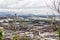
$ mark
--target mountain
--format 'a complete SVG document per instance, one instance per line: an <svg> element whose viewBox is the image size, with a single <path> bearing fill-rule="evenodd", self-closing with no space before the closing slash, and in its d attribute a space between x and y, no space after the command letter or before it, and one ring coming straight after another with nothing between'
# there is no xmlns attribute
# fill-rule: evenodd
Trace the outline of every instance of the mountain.
<svg viewBox="0 0 60 40"><path fill-rule="evenodd" d="M9 12L0 12L0 16L4 17L5 16L10 16L11 17L15 15L16 14L19 16L25 16L23 17L27 16L25 17L31 16L35 16L40 17L38 16L43 17L47 17L47 16L51 17L56 16L60 16L58 15L37 15L30 13L18 13L7 11Z"/></svg>
<svg viewBox="0 0 60 40"><path fill-rule="evenodd" d="M5 16L11 16L15 14L14 12L0 12L0 16L4 17Z"/></svg>

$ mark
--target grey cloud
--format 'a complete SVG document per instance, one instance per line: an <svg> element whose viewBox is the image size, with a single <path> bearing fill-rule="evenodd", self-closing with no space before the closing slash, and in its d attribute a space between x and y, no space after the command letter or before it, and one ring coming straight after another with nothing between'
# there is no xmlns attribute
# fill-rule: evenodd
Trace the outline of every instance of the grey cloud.
<svg viewBox="0 0 60 40"><path fill-rule="evenodd" d="M47 12L52 13L51 10L47 10L50 8L47 8L44 0L3 0L0 4L0 9L4 9L0 11L9 11L22 13L36 13L34 14L39 13L37 14L45 13L46 15ZM45 1L50 2L48 0ZM44 12L43 13L43 11L44 11Z"/></svg>
<svg viewBox="0 0 60 40"><path fill-rule="evenodd" d="M41 8L41 6L44 6L45 4L43 1L42 3L39 0L36 1L33 0L33 1L29 1L27 0L25 1L25 0L5 0L3 4L0 4L0 8L3 8L3 9L10 9L11 8L11 9L15 9L16 8L16 9L22 9L22 8ZM43 4L42 4L43 3Z"/></svg>

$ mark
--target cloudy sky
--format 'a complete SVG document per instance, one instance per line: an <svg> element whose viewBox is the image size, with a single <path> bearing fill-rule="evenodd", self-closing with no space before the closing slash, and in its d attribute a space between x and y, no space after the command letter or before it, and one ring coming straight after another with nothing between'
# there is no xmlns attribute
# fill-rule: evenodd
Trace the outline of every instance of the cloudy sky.
<svg viewBox="0 0 60 40"><path fill-rule="evenodd" d="M54 14L52 13L59 14L57 13L53 10L48 7L47 6L47 5L51 5L51 4L50 0L0 0L0 11L5 12L9 12L9 11L13 12L26 14L30 13L35 14L45 14L43 15L48 14ZM51 12L51 10L52 10L52 11ZM54 12L53 13L53 11L54 11Z"/></svg>

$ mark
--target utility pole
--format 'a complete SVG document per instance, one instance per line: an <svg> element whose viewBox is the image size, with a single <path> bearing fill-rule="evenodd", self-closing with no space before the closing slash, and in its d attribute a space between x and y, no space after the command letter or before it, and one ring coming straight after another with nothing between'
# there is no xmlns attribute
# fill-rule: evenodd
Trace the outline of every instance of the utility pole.
<svg viewBox="0 0 60 40"><path fill-rule="evenodd" d="M15 13L14 20L14 28L16 31L16 19L17 15Z"/></svg>
<svg viewBox="0 0 60 40"><path fill-rule="evenodd" d="M8 30L10 26L9 19L7 16L8 26Z"/></svg>
<svg viewBox="0 0 60 40"><path fill-rule="evenodd" d="M55 27L54 25L55 21L55 18L53 16L51 19L51 28L52 32Z"/></svg>

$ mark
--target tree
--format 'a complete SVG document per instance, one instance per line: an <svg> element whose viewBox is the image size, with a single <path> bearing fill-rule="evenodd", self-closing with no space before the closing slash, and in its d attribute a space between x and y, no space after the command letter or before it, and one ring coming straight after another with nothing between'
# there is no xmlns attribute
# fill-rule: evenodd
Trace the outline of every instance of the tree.
<svg viewBox="0 0 60 40"><path fill-rule="evenodd" d="M57 11L60 15L60 0L53 0L52 4L53 2L53 7L49 7L55 11ZM59 40L60 40L60 25L58 28L58 32Z"/></svg>
<svg viewBox="0 0 60 40"><path fill-rule="evenodd" d="M60 1L58 0L54 0L53 6L54 4L54 8L60 15Z"/></svg>
<svg viewBox="0 0 60 40"><path fill-rule="evenodd" d="M53 10L53 11L57 11L60 15L60 0L50 0L51 5L50 5L46 2L47 7Z"/></svg>
<svg viewBox="0 0 60 40"><path fill-rule="evenodd" d="M47 7L51 9L52 13L54 13L54 20L52 19L53 21L51 22L53 24L53 23L56 23L56 21L55 21L55 13L59 13L60 14L60 0L50 0L50 2L51 4L50 5L46 1ZM56 24L54 24L55 27L54 28L57 29ZM54 21L54 22L53 22Z"/></svg>

